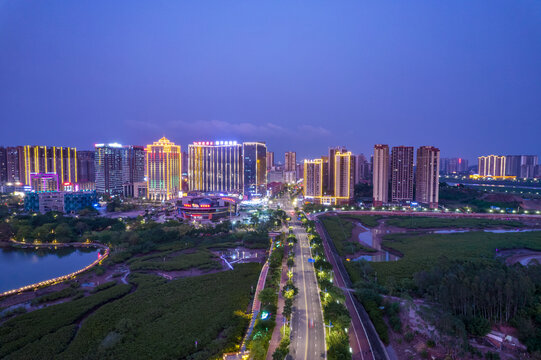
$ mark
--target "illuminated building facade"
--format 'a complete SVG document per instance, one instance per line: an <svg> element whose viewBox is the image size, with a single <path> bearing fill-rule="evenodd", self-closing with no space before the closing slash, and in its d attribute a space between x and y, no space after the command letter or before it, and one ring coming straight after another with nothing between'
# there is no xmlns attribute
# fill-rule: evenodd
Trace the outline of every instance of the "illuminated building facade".
<svg viewBox="0 0 541 360"><path fill-rule="evenodd" d="M123 149L121 144L115 143L108 144L95 144L95 162L96 190L98 194L119 195L123 194L123 178L122 167Z"/></svg>
<svg viewBox="0 0 541 360"><path fill-rule="evenodd" d="M328 156L329 164L328 162L327 183L327 187L323 190L328 195L334 195L335 189L335 163L336 165L335 157L336 153L346 152L346 149L343 147L330 147Z"/></svg>
<svg viewBox="0 0 541 360"><path fill-rule="evenodd" d="M391 202L396 203L413 200L414 170L414 166L413 162L414 156L414 148L409 146L398 146L392 148L391 157Z"/></svg>
<svg viewBox="0 0 541 360"><path fill-rule="evenodd" d="M431 146L423 146L417 149L416 185L416 193L415 198L418 203L428 204L430 208L436 209L438 207L439 195L439 173L440 151L439 149Z"/></svg>
<svg viewBox="0 0 541 360"><path fill-rule="evenodd" d="M242 145L234 141L206 141L204 142L195 142L189 145L188 158L189 158L188 181L190 191L213 192L235 193L242 194L244 189L243 184L243 166Z"/></svg>
<svg viewBox="0 0 541 360"><path fill-rule="evenodd" d="M61 183L65 182L76 183L78 179L77 172L77 152L75 148L66 147L28 146L22 147L23 167L19 169L19 176L22 177L21 181L27 185L31 185L31 174L45 173L57 174ZM21 155L19 151L19 164Z"/></svg>
<svg viewBox="0 0 541 360"><path fill-rule="evenodd" d="M344 151L336 151L334 154L334 174L333 178L334 182L334 197L341 199L346 199L348 200L353 197L353 187L354 167L354 163L352 159L352 153Z"/></svg>
<svg viewBox="0 0 541 360"><path fill-rule="evenodd" d="M25 211L45 213L52 211L55 211L67 213L75 213L81 210L95 206L98 202L96 191L65 192L59 191L48 191L46 192L32 192L25 194L24 203Z"/></svg>
<svg viewBox="0 0 541 360"><path fill-rule="evenodd" d="M51 173L44 174L40 173L41 174L31 174L31 189L38 192L51 191L59 191L59 178L57 174Z"/></svg>
<svg viewBox="0 0 541 360"><path fill-rule="evenodd" d="M493 177L497 178L506 176L506 156L491 155L486 156L482 156L478 157L478 170L479 176L484 177Z"/></svg>
<svg viewBox="0 0 541 360"><path fill-rule="evenodd" d="M387 145L378 144L374 146L373 165L373 202L374 206L378 207L389 202L388 196L389 190L389 171L390 167L389 160L389 146Z"/></svg>
<svg viewBox="0 0 541 360"><path fill-rule="evenodd" d="M320 198L323 194L323 159L315 159L313 160L304 160L304 173L303 177L304 185L303 189L305 198Z"/></svg>
<svg viewBox="0 0 541 360"><path fill-rule="evenodd" d="M243 166L244 177L243 181L244 185L244 194L250 197L257 195L266 195L267 179L267 149L265 143L259 142L245 142L243 145L243 157L244 161Z"/></svg>
<svg viewBox="0 0 541 360"><path fill-rule="evenodd" d="M234 197L220 196L189 196L181 198L181 203L178 207L178 213L182 218L196 221L207 220L216 220L228 217L237 213L237 204L238 200Z"/></svg>
<svg viewBox="0 0 541 360"><path fill-rule="evenodd" d="M287 171L296 171L296 152L286 152L285 155L285 159L284 170Z"/></svg>
<svg viewBox="0 0 541 360"><path fill-rule="evenodd" d="M181 161L182 155L180 146L175 144L164 137L158 141L146 146L146 154L148 179L148 189L147 193L150 200L165 201L178 197L181 190L181 180L182 176Z"/></svg>

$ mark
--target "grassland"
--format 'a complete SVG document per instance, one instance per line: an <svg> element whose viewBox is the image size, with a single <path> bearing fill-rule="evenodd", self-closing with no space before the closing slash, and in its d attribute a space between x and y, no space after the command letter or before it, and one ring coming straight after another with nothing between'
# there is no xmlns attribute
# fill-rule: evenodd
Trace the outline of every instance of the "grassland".
<svg viewBox="0 0 541 360"><path fill-rule="evenodd" d="M411 279L414 273L428 269L437 263L439 258L443 256L455 260L464 261L473 260L493 260L496 254L496 249L525 248L541 250L541 232L506 233L498 234L472 231L463 233L449 234L399 234L387 235L384 240L383 245L403 253L403 258L395 262L386 262L372 263L372 267L377 271L379 281L385 284L394 281L399 282L403 279Z"/></svg>
<svg viewBox="0 0 541 360"><path fill-rule="evenodd" d="M142 258L135 258L130 264L130 268L135 271L138 270L152 270L175 271L179 271L194 268L201 270L209 270L223 268L216 256L207 250L197 250L192 252L173 255L166 253L161 253L153 255L149 255Z"/></svg>
<svg viewBox="0 0 541 360"><path fill-rule="evenodd" d="M435 217L405 216L395 216L389 217L385 220L386 225L409 229L420 229L443 228L466 228L477 229L501 227L510 228L525 227L522 222L511 220L497 220L478 218L447 218Z"/></svg>
<svg viewBox="0 0 541 360"><path fill-rule="evenodd" d="M134 285L117 285L81 299L53 306L16 317L0 326L0 358L12 359L169 359L173 358L210 359L218 357L223 351L234 350L240 341L249 320L245 313L251 299L251 287L255 285L261 266L253 263L237 265L235 270L189 278L184 278L168 282L154 275L136 274L129 276ZM128 294L135 285L137 290Z"/></svg>
<svg viewBox="0 0 541 360"><path fill-rule="evenodd" d="M349 220L345 219L341 219L338 217L325 216L320 218L332 239L340 256L344 256L356 253L360 251L369 252L375 252L376 250L362 245L357 239L351 240L355 225Z"/></svg>

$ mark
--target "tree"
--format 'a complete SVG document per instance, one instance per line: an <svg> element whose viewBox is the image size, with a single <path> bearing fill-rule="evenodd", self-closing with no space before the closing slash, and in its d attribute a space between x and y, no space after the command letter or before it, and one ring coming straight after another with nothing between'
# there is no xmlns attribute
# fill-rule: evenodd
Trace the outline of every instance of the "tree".
<svg viewBox="0 0 541 360"><path fill-rule="evenodd" d="M261 290L258 297L262 304L265 305L274 304L277 299L277 295L274 289L270 288L266 288L262 290Z"/></svg>

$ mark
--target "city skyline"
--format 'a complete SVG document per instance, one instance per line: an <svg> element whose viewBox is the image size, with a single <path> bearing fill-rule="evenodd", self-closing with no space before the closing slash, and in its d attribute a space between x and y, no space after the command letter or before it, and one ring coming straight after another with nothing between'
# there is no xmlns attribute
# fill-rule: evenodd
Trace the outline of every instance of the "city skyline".
<svg viewBox="0 0 541 360"><path fill-rule="evenodd" d="M138 3L138 9L153 21L143 21L131 7L120 3L95 2L53 6L18 3L3 3L0 25L0 46L5 52L0 61L0 117L4 126L0 136L1 145L60 144L90 151L93 141L143 145L164 135L184 147L196 139L232 138L238 141L265 141L270 149L280 155L294 145L298 158L315 158L323 148L344 145L354 153L367 153L375 143L391 143L417 147L437 143L443 157L460 156L472 161L484 153L541 155L535 135L541 132L541 67L541 44L535 40L541 37L541 4L532 2L480 2L468 5L469 12L464 12L461 3L445 4L420 3L407 6L383 2L371 5L348 2L340 4L313 3L309 10L294 4L171 4L171 8ZM85 131L70 131L81 126Z"/></svg>

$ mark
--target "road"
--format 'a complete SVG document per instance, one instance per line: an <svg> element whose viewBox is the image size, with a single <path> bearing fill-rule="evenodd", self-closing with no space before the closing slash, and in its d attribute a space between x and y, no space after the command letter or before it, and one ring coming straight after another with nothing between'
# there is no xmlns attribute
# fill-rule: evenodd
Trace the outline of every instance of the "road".
<svg viewBox="0 0 541 360"><path fill-rule="evenodd" d="M368 315L362 306L347 289L351 288L351 282L339 256L335 255L332 247L329 243L327 234L323 227L316 217L316 228L322 239L327 259L332 264L334 273L336 285L344 290L346 301L346 306L352 319L351 331L349 332L352 351L353 360L387 360L388 356L386 351L378 336L376 331Z"/></svg>
<svg viewBox="0 0 541 360"><path fill-rule="evenodd" d="M293 228L293 232L299 241L295 245L295 264L293 268L293 277L295 285L299 290L294 306L292 317L292 326L290 352L294 359L298 360L317 359L326 359L326 350L324 326L318 286L313 264L307 261L311 256L309 242L305 231L297 220L292 220L290 224Z"/></svg>

